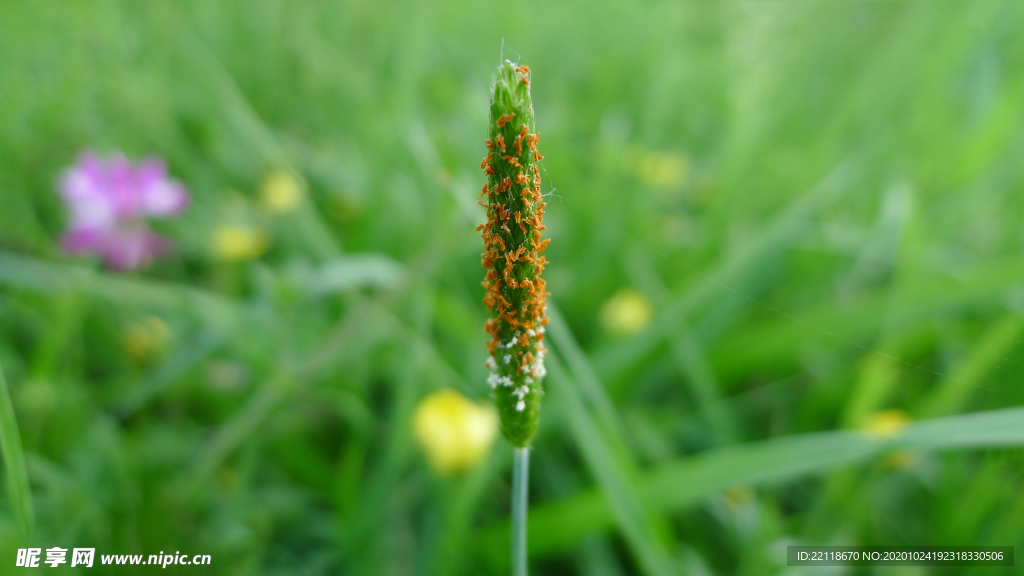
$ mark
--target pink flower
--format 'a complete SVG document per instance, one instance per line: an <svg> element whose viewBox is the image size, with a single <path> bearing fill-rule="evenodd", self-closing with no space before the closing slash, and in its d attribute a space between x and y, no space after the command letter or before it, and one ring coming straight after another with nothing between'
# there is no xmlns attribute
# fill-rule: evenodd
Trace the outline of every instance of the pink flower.
<svg viewBox="0 0 1024 576"><path fill-rule="evenodd" d="M65 175L60 184L60 192L71 213L70 227L61 240L64 249L68 254L89 253L103 256L107 267L124 270L137 269L149 263L155 256L168 253L171 247L170 242L152 232L144 219L176 216L185 210L189 202L188 192L181 183L167 178L166 165L161 159L146 159L133 166L123 155L115 155L106 161L93 153L85 153Z"/></svg>

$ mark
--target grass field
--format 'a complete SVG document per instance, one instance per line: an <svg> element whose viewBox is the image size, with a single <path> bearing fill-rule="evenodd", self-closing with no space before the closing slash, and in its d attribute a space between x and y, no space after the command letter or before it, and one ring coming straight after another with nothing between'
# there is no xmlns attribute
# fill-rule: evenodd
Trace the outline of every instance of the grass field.
<svg viewBox="0 0 1024 576"><path fill-rule="evenodd" d="M785 546L796 544L1024 545L1024 21L1024 4L1011 1L927 1L453 2L37 2L10 0L0 10L0 326L2 485L0 492L0 573L8 573L19 547L95 547L99 554L209 553L211 566L174 568L197 574L507 574L512 449L500 437L462 472L438 473L417 443L413 418L423 398L447 387L476 402L488 401L479 207L490 78L502 57L530 65L547 203L548 378L531 468L529 541L532 574L617 576L815 574L786 566ZM188 186L192 203L181 216L152 223L175 251L132 273L107 270L97 258L64 255L59 241L69 219L57 187L63 173L87 150L166 159L171 176ZM836 568L831 574L1013 574L1014 568ZM293 186L297 204L277 211L267 207L268 177ZM150 574L155 566L96 566L95 573Z"/></svg>

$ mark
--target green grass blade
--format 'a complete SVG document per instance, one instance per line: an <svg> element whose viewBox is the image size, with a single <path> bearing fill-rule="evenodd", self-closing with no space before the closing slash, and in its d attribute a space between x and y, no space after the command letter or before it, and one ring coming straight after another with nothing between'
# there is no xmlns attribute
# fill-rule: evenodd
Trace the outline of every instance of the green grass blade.
<svg viewBox="0 0 1024 576"><path fill-rule="evenodd" d="M682 323L666 335L673 361L692 398L697 404L707 425L713 430L717 444L732 444L740 439L739 426L723 399L721 389L713 368L709 363L701 331L693 330L693 318L684 318ZM629 270L634 284L643 288L644 292L653 296L657 308L666 307L670 301L670 294L646 251L633 247L622 264ZM719 317L718 322L727 323L724 318ZM742 302L744 308L748 302Z"/></svg>
<svg viewBox="0 0 1024 576"><path fill-rule="evenodd" d="M305 181L273 131L259 114L236 80L206 43L202 36L180 18L178 22L186 55L195 64L195 68L203 72L226 118L245 136L241 143L251 145L268 165L278 167L288 172L304 191L308 193ZM300 232L310 250L322 261L337 258L341 253L340 245L319 213L311 203L303 201L296 213Z"/></svg>
<svg viewBox="0 0 1024 576"><path fill-rule="evenodd" d="M1011 313L991 327L969 353L923 402L921 417L935 417L952 413L960 409L972 392L978 389L980 382L1018 342L1024 323L1015 314Z"/></svg>
<svg viewBox="0 0 1024 576"><path fill-rule="evenodd" d="M740 438L739 427L723 400L719 385L716 381L704 350L691 332L685 329L670 337L670 342L673 360L684 377L689 389L701 411L705 420L714 432L719 443L728 445L735 442Z"/></svg>
<svg viewBox="0 0 1024 576"><path fill-rule="evenodd" d="M666 310L658 318L648 329L626 343L600 355L597 367L602 374L616 375L630 367L663 342L666 335L673 334L689 314L716 295L730 289L744 278L755 275L762 269L758 264L768 262L771 255L778 252L806 230L815 211L847 189L853 170L853 161L847 160L837 166L798 200L790 205L767 226L764 232L732 253L714 269L705 274L700 274L701 279Z"/></svg>
<svg viewBox="0 0 1024 576"><path fill-rule="evenodd" d="M503 465L513 456L509 445L499 443L484 462L467 473L464 478L459 478L452 486L451 497L445 502L443 523L435 544L432 548L433 553L424 572L431 576L444 576L455 573L461 573L471 558L465 551L465 543L472 537L473 524L479 515L483 504L492 493L493 487L505 469Z"/></svg>
<svg viewBox="0 0 1024 576"><path fill-rule="evenodd" d="M651 511L679 510L721 490L740 484L761 485L789 481L806 475L820 473L865 461L893 449L904 448L936 450L996 446L1015 446L1024 444L1024 408L1013 408L918 422L906 428L902 435L889 439L877 438L858 431L834 431L779 438L724 448L663 466L638 478L635 484L644 506ZM616 524L616 512L598 490L589 490L564 500L537 505L530 512L531 554L538 556L566 548L589 534L610 528ZM507 526L490 528L482 534L485 539L500 538L507 534Z"/></svg>
<svg viewBox="0 0 1024 576"><path fill-rule="evenodd" d="M327 295L360 288L374 288L392 290L400 288L406 281L405 271L399 263L384 255L378 254L361 254L331 260L317 267L308 267L297 263L288 270L293 281L304 289L306 293L315 296Z"/></svg>
<svg viewBox="0 0 1024 576"><path fill-rule="evenodd" d="M217 432L199 456L193 468L181 482L181 494L186 497L191 497L225 460L234 451L260 427L274 410L288 395L295 385L293 381L285 379L268 380L230 420L219 428Z"/></svg>
<svg viewBox="0 0 1024 576"><path fill-rule="evenodd" d="M75 292L102 297L119 303L141 305L164 309L194 311L207 320L220 326L232 323L244 310L243 305L218 294L173 283L102 272L81 265L57 264L33 258L0 251L0 285L47 293Z"/></svg>
<svg viewBox="0 0 1024 576"><path fill-rule="evenodd" d="M224 335L217 331L208 331L192 337L169 358L139 382L138 386L127 392L118 403L117 412L123 417L131 416L154 399L169 386L182 376L205 360L224 343Z"/></svg>
<svg viewBox="0 0 1024 576"><path fill-rule="evenodd" d="M549 301L547 307L547 315L549 319L548 333L553 343L564 358L574 376L574 380L593 409L601 427L624 459L628 453L626 438L626 431L621 419L605 389L586 355L578 344L556 305L553 301Z"/></svg>
<svg viewBox="0 0 1024 576"><path fill-rule="evenodd" d="M652 524L642 504L640 491L634 486L614 457L612 450L603 439L598 427L588 413L580 396L559 358L553 353L547 357L553 383L552 396L562 404L575 440L604 497L601 501L616 524L645 574L663 576L677 573L668 554L659 547ZM527 531L534 535L535 521L530 517ZM535 544L531 541L530 553L536 555ZM550 538L549 528L541 526L541 530Z"/></svg>
<svg viewBox="0 0 1024 576"><path fill-rule="evenodd" d="M1024 443L1024 408L1011 408L1007 409L979 412L921 421L908 427L902 435L891 440L886 447L921 449L955 449L997 446L1018 446Z"/></svg>
<svg viewBox="0 0 1024 576"><path fill-rule="evenodd" d="M2 451L8 497L23 538L26 543L30 541L33 531L34 513L25 457L22 446L18 426L6 381L0 366L0 447Z"/></svg>
<svg viewBox="0 0 1024 576"><path fill-rule="evenodd" d="M841 421L844 428L856 428L863 427L874 413L882 407L899 380L901 374L900 370L906 367L897 359L902 356L901 352L906 345L905 341L912 332L904 332L900 336L883 338L881 342L865 355L858 367L857 378L847 401Z"/></svg>
<svg viewBox="0 0 1024 576"><path fill-rule="evenodd" d="M824 342L853 347L876 332L884 320L903 330L911 330L934 319L936 314L974 304L994 301L1003 297L1007 291L1024 281L1024 264L1019 258L983 263L960 271L955 280L947 274L924 274L904 282L899 294L891 295L883 293L864 297L845 305L825 304L810 310L799 310L792 313L802 321L783 317L767 320L736 331L709 349L710 360L724 380L747 373L756 366L791 364L798 351L811 342ZM898 335L894 328L890 338ZM894 309L889 320L884 318Z"/></svg>

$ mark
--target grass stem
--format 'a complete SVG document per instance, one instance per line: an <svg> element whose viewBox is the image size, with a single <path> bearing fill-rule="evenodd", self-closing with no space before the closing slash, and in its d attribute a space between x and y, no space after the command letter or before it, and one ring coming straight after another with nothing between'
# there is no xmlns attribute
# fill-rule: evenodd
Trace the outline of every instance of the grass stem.
<svg viewBox="0 0 1024 576"><path fill-rule="evenodd" d="M530 447L515 448L514 455L512 494L512 525L511 554L512 572L513 576L527 576L527 521L528 499L529 453Z"/></svg>

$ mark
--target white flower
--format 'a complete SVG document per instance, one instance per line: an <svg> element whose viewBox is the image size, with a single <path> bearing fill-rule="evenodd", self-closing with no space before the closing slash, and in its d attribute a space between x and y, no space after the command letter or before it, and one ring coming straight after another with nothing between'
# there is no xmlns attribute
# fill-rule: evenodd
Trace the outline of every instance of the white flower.
<svg viewBox="0 0 1024 576"><path fill-rule="evenodd" d="M534 378L543 378L546 374L546 369L543 363L542 358L538 358L529 368L531 373Z"/></svg>

